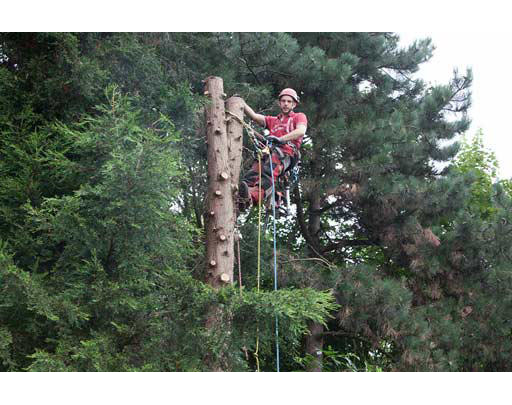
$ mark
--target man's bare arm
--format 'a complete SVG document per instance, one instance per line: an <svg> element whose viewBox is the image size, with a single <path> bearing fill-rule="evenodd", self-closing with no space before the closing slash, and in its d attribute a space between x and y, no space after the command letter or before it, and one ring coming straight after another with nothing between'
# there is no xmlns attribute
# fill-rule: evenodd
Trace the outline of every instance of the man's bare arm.
<svg viewBox="0 0 512 405"><path fill-rule="evenodd" d="M258 124L263 127L265 126L265 119L264 115L255 113L253 109L248 105L245 102L244 106L244 110L245 114L249 116L250 119L254 121Z"/></svg>
<svg viewBox="0 0 512 405"><path fill-rule="evenodd" d="M285 142L292 141L301 137L305 135L307 127L303 124L299 124L295 130L279 138L281 141Z"/></svg>

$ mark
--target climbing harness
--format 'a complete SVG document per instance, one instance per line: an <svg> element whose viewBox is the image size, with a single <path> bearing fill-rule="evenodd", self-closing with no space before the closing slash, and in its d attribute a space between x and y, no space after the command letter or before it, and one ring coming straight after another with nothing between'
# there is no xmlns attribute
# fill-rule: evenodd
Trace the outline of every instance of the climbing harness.
<svg viewBox="0 0 512 405"><path fill-rule="evenodd" d="M295 151L294 156L289 156L290 163L277 180L279 187L274 187L272 192L275 193L277 188L284 191L285 206L281 205L283 192L278 191L279 198L278 209L277 213L281 215L287 216L291 213L290 204L290 190L294 187L298 180L298 176L300 164L300 154L296 147L293 143L287 143ZM271 161L272 157L272 151L278 155L280 160L288 157L281 150L277 145L273 145L267 141L266 137L258 132L238 116L228 111L225 112L239 122L246 130L249 138L254 148L253 155L253 159L260 159L265 154ZM264 230L266 229L270 212L271 199L268 204L265 204L266 210ZM271 195L265 193L263 197L266 201ZM267 178L271 176L265 175ZM276 179L271 180L275 182ZM260 196L261 199L261 191Z"/></svg>
<svg viewBox="0 0 512 405"><path fill-rule="evenodd" d="M277 210L272 210L272 202L270 190L265 191L263 196L265 208L265 214L264 229L267 230L269 216L271 211L276 218L279 216L287 216L291 213L290 200L290 191L294 188L298 181L300 166L300 153L292 142L287 143L295 152L293 156L285 155L279 146L273 144L263 135L258 132L239 117L229 111L225 112L236 119L247 131L248 137L253 146L253 161L257 159L259 160L264 156L272 161L272 153L276 153L280 160L286 159L290 159L289 165L277 178L271 179L269 174L265 171L264 175L267 181L273 181L277 184L272 188L272 193L274 193L279 197L276 204ZM282 203L284 199L285 204Z"/></svg>

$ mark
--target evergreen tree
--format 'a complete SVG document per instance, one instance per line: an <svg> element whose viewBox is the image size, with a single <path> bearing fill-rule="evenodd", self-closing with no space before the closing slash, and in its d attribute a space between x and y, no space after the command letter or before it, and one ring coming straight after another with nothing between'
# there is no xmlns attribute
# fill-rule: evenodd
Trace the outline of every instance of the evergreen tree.
<svg viewBox="0 0 512 405"><path fill-rule="evenodd" d="M259 325L261 353L270 353L273 346L273 318L279 315L289 343L296 346L303 334L307 320L323 321L334 307L330 294L308 290L255 294L248 291L241 297L234 288L218 294L192 276L202 253L201 234L180 208L184 185L194 181L186 178L187 145L182 136L195 135L195 111L200 105L186 81L172 81L162 74L137 85L133 78L144 73L143 67L124 59L108 67L104 55L114 55L155 56L148 67L150 73L163 71L165 65L148 43L152 36L123 34L115 35L70 35L79 66L86 54L97 68L89 71L92 75L103 69L107 80L121 83L107 90L108 104L102 103L104 96L90 100L101 104L96 109L85 100L64 107L67 97L56 91L52 96L59 107L45 109L37 100L46 96L31 84L19 89L12 86L20 77L29 80L41 57L19 51L23 58L12 64L16 42L30 40L50 49L55 37L36 34L18 37L9 34L2 37L2 50L8 63L1 68L1 87L7 90L3 99L0 196L2 215L1 267L0 353L4 370L64 371L165 370L206 370L206 356L222 356L226 369L239 370L248 368L243 348L252 348L256 342L254 326ZM220 303L227 319L232 319L233 330L205 330L207 309ZM41 80L60 84L57 69ZM19 95L25 96L22 113L16 112L15 106ZM125 77L124 68L134 74ZM127 98L119 88L132 94Z"/></svg>
<svg viewBox="0 0 512 405"><path fill-rule="evenodd" d="M411 76L433 54L430 40L419 41L404 51L398 48L398 38L390 34L305 34L255 34L251 45L249 65L255 77L246 76L252 83L251 89L264 81L272 81L274 95L280 87L293 87L303 91L302 106L310 120L308 133L311 139L304 151L301 193L296 193L298 233L286 235L290 241L305 240L302 245L293 242L288 248L331 263L323 272L308 271L306 265L296 266L288 272L301 284L334 288L341 307L337 320L324 334L316 332L317 343L331 345L342 353L355 352L362 361L373 361L367 353L377 353L388 369L443 370L461 367L464 349L456 345L443 344L445 331L459 343L465 333L465 293L469 287L461 268L454 268L452 261L463 243L442 226L465 215L472 179L449 170L441 172L435 162L450 162L458 151L458 144L442 145L467 129L469 122L465 116L469 103L470 71L464 77L456 74L448 85L431 87ZM477 237L483 229L475 223L471 235ZM447 120L452 113L458 114L458 120ZM489 337L484 332L480 337L485 340Z"/></svg>
<svg viewBox="0 0 512 405"><path fill-rule="evenodd" d="M398 47L398 36L388 33L152 33L0 34L0 293L0 354L4 370L205 370L205 357L219 356L226 370L255 370L256 334L260 337L259 363L262 370L274 370L274 316L280 317L282 369L367 370L509 370L511 304L510 249L510 183L494 180L495 160L477 142L460 146L454 139L468 129L471 73L456 74L447 85L430 86L413 75L433 55L431 40L420 40L404 50ZM212 74L223 78L226 94L238 93L260 113L278 113L274 98L283 87L294 87L302 95L299 109L309 116L308 134L302 149L300 184L293 194L297 214L279 223L279 293L271 291L272 240L263 237L262 292L256 292L257 220L251 215L241 227L243 293L232 287L216 293L203 284L202 217L206 183L202 80ZM208 307L219 305L232 330L206 330L203 326Z"/></svg>
<svg viewBox="0 0 512 405"><path fill-rule="evenodd" d="M471 196L468 203L471 210L480 214L484 219L493 215L496 211L495 205L493 198L497 187L502 187L510 196L510 180L507 179L498 181L498 175L499 165L494 152L486 149L483 144L483 132L480 128L473 137L469 138L465 137L460 151L455 160L454 165L457 171L463 174L471 173L475 178L471 186Z"/></svg>

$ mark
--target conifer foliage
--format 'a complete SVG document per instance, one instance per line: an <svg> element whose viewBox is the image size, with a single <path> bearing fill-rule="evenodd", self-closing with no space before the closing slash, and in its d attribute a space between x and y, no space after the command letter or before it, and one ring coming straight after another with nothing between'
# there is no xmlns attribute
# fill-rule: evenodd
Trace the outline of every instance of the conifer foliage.
<svg viewBox="0 0 512 405"><path fill-rule="evenodd" d="M325 370L507 371L511 369L512 259L510 182L495 179L496 162L477 141L460 149L457 139L469 126L471 72L456 74L447 85L430 86L413 75L432 56L433 46L428 38L402 49L396 35L387 33L13 33L0 35L0 314L0 370L11 371L206 371L212 359L224 370L275 370L274 319L279 317L282 370ZM215 290L205 284L204 203L207 187L206 147L202 112L208 100L202 96L203 78L222 76L226 94L242 96L255 110L270 115L278 112L274 99L284 86L297 89L310 124L303 147L300 182L292 192L295 214L280 221L278 235L279 292L272 292L271 240L263 236L261 290L257 292L257 218L252 214L240 223L242 292L235 286ZM213 305L230 328L205 328L205 321Z"/></svg>

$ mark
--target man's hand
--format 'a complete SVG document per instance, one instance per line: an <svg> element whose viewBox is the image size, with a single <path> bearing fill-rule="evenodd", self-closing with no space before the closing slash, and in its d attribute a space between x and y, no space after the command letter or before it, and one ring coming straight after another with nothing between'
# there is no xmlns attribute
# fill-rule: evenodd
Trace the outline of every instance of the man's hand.
<svg viewBox="0 0 512 405"><path fill-rule="evenodd" d="M282 141L282 140L275 136L267 136L266 138L268 142L270 142L274 144L283 144L286 143Z"/></svg>

